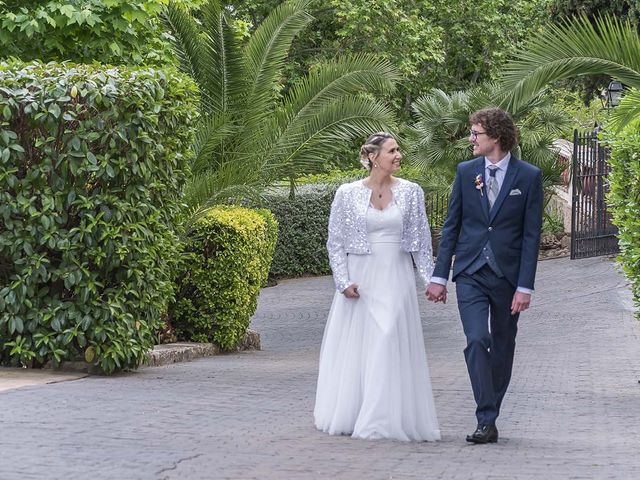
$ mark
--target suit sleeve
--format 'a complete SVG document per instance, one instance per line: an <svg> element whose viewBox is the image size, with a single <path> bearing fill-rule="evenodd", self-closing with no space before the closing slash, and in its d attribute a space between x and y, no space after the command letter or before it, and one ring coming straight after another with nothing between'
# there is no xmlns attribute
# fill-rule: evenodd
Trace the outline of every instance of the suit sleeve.
<svg viewBox="0 0 640 480"><path fill-rule="evenodd" d="M461 226L462 208L461 175L459 166L458 167L450 197L447 217L441 232L436 263L433 276L448 279L453 257L456 247Z"/></svg>
<svg viewBox="0 0 640 480"><path fill-rule="evenodd" d="M532 187L529 192L526 205L523 222L523 234L519 274L517 286L533 290L537 265L542 225L543 203L543 189L541 172L538 168L536 172Z"/></svg>

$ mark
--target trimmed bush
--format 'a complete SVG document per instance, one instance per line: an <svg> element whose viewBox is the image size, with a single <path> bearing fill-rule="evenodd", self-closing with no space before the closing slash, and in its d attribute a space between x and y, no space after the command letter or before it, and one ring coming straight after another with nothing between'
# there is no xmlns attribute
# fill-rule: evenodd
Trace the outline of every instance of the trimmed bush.
<svg viewBox="0 0 640 480"><path fill-rule="evenodd" d="M633 129L628 130L610 139L609 144L611 148L610 164L612 168L608 178L610 183L610 190L608 197L613 215L613 223L619 227L619 236L620 254L618 258L626 275L630 279L632 291L637 310L636 314L640 319L640 133Z"/></svg>
<svg viewBox="0 0 640 480"><path fill-rule="evenodd" d="M191 80L172 71L63 64L0 63L0 275L0 360L1 364L37 366L82 358L106 373L139 366L154 343L155 334L172 293L171 270L178 242L172 225L179 209L179 193L184 181L185 151L191 137L189 126L195 111L195 88Z"/></svg>
<svg viewBox="0 0 640 480"><path fill-rule="evenodd" d="M306 275L324 275L330 273L326 245L328 220L333 197L338 185L304 185L298 188L295 197L291 198L284 192L267 195L262 205L273 213L278 222L279 232L270 272L271 278L296 277Z"/></svg>
<svg viewBox="0 0 640 480"><path fill-rule="evenodd" d="M250 323L250 318L256 310L259 292L266 282L278 233L278 225L272 214L264 209L255 210L231 206L217 206L209 209L197 219L185 242L180 271L176 281L178 289L175 302L170 307L169 321L180 340L215 343L225 350L232 350L239 345Z"/></svg>

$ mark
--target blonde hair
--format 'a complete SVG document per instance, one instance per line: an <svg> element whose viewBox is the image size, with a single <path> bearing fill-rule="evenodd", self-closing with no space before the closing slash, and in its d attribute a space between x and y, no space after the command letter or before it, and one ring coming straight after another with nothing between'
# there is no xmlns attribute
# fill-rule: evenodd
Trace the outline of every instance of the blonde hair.
<svg viewBox="0 0 640 480"><path fill-rule="evenodd" d="M395 137L389 133L385 132L378 132L369 136L360 149L360 162L367 170L371 170L372 163L368 156L371 154L375 154L376 158L383 143L389 139L395 139Z"/></svg>

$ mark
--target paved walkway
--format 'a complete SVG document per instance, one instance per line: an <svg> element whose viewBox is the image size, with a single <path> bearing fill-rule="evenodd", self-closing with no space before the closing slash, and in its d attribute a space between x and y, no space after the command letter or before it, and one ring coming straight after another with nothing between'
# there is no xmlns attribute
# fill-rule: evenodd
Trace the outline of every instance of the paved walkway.
<svg viewBox="0 0 640 480"><path fill-rule="evenodd" d="M253 327L262 334L262 351L225 355L110 377L93 376L49 385L36 385L0 392L0 480L57 479L275 479L560 479L635 479L640 475L640 330L633 314L628 286L609 258L579 260L558 259L541 262L533 307L521 317L514 376L499 423L501 436L498 445L468 445L463 438L474 426L474 407L462 354L464 342L453 297L446 306L421 302L425 338L443 438L439 443L404 443L392 441L364 441L326 435L313 429L312 414L319 347L333 288L330 277L289 280L262 292Z"/></svg>

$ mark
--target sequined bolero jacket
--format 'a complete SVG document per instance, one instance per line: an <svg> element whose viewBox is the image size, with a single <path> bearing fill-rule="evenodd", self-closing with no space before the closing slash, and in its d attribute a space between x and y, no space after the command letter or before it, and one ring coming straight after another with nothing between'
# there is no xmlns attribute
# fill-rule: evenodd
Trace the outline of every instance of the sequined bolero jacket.
<svg viewBox="0 0 640 480"><path fill-rule="evenodd" d="M347 254L371 254L366 225L366 213L370 203L371 190L363 184L363 179L354 182L341 185L336 192L331 208L329 222L327 248L336 289L341 292L353 283L350 279L347 266ZM402 212L403 228L401 247L404 251L411 253L420 277L426 286L429 282L434 268L430 228L426 216L423 191L417 184L396 177L391 188L395 202Z"/></svg>

